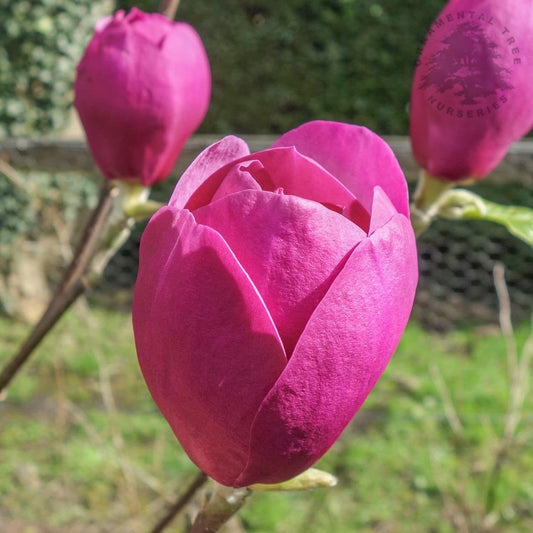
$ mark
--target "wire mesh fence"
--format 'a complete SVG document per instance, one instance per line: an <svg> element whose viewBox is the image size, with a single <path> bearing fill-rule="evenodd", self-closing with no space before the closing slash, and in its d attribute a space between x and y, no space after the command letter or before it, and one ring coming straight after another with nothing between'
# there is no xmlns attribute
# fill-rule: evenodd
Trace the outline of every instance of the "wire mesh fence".
<svg viewBox="0 0 533 533"><path fill-rule="evenodd" d="M92 161L82 142L52 143L47 147L40 144L0 143L0 155L15 167L27 190L0 172L0 235L2 246L0 257L0 301L4 312L10 312L14 306L13 281L24 282L19 278L35 276L36 268L20 269L20 264L37 266L39 256L47 258L44 282L53 285L69 254L68 247L76 240L77 218L87 212L96 195L97 178ZM533 253L530 248L513 237L503 228L495 224L474 221L464 222L437 221L419 240L419 256L420 278L413 318L429 328L442 331L465 324L484 324L497 322L497 303L492 274L496 262L505 264L515 321L527 320L533 308ZM533 207L533 142L525 141L515 145L506 159L492 176L475 187L484 196L494 201ZM105 305L128 309L137 272L139 246L143 225L138 223L129 239L109 263L99 284L89 293L89 297ZM410 155L408 140L395 137L389 140L413 186L417 168ZM198 136L189 143L173 175L178 176L198 152L214 140L209 136ZM155 188L152 195L163 202L168 198L175 182L175 177ZM271 138L252 136L246 138L252 150L262 149L270 144ZM27 247L26 262L13 265L13 258ZM25 279L26 285L31 286L30 279Z"/></svg>

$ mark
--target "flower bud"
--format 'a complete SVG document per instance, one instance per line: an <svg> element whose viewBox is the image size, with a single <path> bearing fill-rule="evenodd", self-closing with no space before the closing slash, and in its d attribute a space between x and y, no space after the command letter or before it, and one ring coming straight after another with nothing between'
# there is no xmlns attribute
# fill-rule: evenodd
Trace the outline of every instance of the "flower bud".
<svg viewBox="0 0 533 533"><path fill-rule="evenodd" d="M529 0L451 0L433 22L417 65L412 86L410 112L410 131L414 155L419 164L434 177L455 181L469 178L482 179L502 160L511 144L526 134L533 126L533 3Z"/></svg>
<svg viewBox="0 0 533 533"><path fill-rule="evenodd" d="M133 303L133 323L140 366L153 398L191 459L207 474L223 485L239 487L255 484L280 483L305 471L326 452L356 413L380 377L396 347L410 314L418 276L416 247L409 216L406 180L391 150L382 139L364 127L317 120L284 134L270 149L251 154L244 140L229 136L202 152L180 179L168 204L152 217L142 237L139 272Z"/></svg>
<svg viewBox="0 0 533 533"><path fill-rule="evenodd" d="M75 105L85 130L89 146L96 162L103 174L110 179L118 179L136 182L149 186L166 178L171 171L186 141L203 120L209 104L211 83L209 65L206 53L198 34L190 25L171 21L159 14L147 14L134 8L127 14L119 10L114 16L101 19L78 67L75 85Z"/></svg>

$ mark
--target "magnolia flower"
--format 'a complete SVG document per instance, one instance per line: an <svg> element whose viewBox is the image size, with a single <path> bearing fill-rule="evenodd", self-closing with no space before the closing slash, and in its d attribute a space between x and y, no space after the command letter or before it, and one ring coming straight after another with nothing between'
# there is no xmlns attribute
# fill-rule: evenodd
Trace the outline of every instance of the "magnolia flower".
<svg viewBox="0 0 533 533"><path fill-rule="evenodd" d="M308 468L328 450L363 403L381 375L397 345L411 311L417 280L416 247L408 212L408 195L404 176L388 144L366 128L333 122L310 122L282 136L271 148L251 155L243 140L229 136L202 152L180 179L168 205L153 216L142 237L139 274L134 294L133 317L136 344L141 368L152 396L189 456L203 471L224 485L236 487L287 480Z"/></svg>
<svg viewBox="0 0 533 533"><path fill-rule="evenodd" d="M432 24L415 72L412 88L410 110L410 131L414 155L420 165L435 177L453 181L469 178L482 179L502 160L511 144L526 134L533 126L533 3L529 0L451 0Z"/></svg>
<svg viewBox="0 0 533 533"><path fill-rule="evenodd" d="M86 133L90 149L99 168L107 178L133 181L149 186L166 178L171 171L186 141L203 120L209 104L211 83L209 65L205 50L198 35L190 25L171 21L159 14L147 14L135 8L127 14L120 10L113 16L101 20L78 66L75 84L75 104Z"/></svg>

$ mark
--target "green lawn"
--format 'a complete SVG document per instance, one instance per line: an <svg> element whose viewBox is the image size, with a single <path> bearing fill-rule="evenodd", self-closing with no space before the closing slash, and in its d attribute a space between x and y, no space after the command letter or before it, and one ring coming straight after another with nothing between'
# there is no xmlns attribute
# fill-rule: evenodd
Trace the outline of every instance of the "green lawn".
<svg viewBox="0 0 533 533"><path fill-rule="evenodd" d="M427 333L412 323L386 373L354 421L318 466L338 476L337 488L304 493L253 493L240 515L242 525L248 533L282 533L427 532L480 531L494 458L503 430L509 393L505 344L497 328L467 329L443 336ZM44 342L0 404L0 523L2 532L146 532L196 472L152 402L137 366L129 315L79 304ZM494 505L484 531L533 532L533 398L528 394L523 417L494 492ZM29 327L0 318L0 361L5 361L25 336ZM517 329L518 347L522 346L530 330L525 325ZM168 531L183 531L183 522L179 520Z"/></svg>

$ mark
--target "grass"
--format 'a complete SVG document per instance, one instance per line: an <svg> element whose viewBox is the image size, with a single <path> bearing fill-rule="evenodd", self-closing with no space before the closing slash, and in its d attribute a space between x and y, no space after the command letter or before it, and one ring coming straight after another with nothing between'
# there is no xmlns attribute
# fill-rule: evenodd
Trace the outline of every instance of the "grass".
<svg viewBox="0 0 533 533"><path fill-rule="evenodd" d="M315 533L426 532L481 531L490 476L498 443L503 431L509 394L505 344L496 328L470 328L439 336L410 324L387 371L356 418L318 466L339 476L339 485L333 489L304 493L253 493L239 517L248 533ZM0 403L0 519L2 532L147 532L163 513L165 507L196 472L152 402L137 366L129 315L99 308L91 309L82 303L66 316L44 342ZM529 394L524 407L524 415L495 491L495 501L484 531L505 532L533 532L533 454L533 399ZM0 361L6 360L26 335L28 327L0 318ZM529 332L525 325L516 331L519 346L523 345ZM184 532L183 520L177 520L167 531Z"/></svg>

